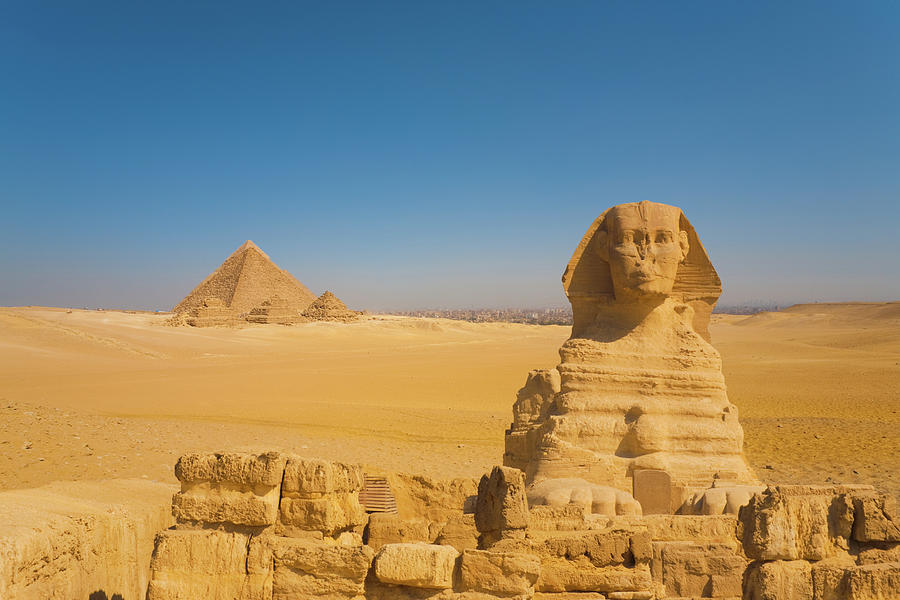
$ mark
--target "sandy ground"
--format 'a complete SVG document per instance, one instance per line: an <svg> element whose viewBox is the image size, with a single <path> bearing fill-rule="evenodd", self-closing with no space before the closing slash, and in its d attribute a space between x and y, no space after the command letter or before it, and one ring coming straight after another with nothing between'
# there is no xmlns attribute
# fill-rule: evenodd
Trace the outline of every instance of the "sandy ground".
<svg viewBox="0 0 900 600"><path fill-rule="evenodd" d="M55 480L136 477L173 482L173 463L182 452L230 449L283 449L397 471L425 473L436 477L479 476L500 460L514 396L530 369L552 367L558 362L557 348L568 337L568 327L470 323L382 316L356 324L259 325L238 329L166 328L162 314L44 308L0 308L0 490L36 486ZM812 305L750 317L714 316L712 339L723 355L730 398L741 410L747 456L763 481L792 483L869 482L900 496L900 303L873 305Z"/></svg>

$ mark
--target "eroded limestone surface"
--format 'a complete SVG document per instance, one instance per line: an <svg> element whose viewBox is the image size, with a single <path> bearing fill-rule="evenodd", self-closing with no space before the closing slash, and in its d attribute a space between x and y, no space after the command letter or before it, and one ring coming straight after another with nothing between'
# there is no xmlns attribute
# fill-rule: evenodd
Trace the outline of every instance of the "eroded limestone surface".
<svg viewBox="0 0 900 600"><path fill-rule="evenodd" d="M85 600L96 597L113 597L117 594L126 600L144 599L150 572L150 558L157 532L169 526L172 521L169 505L173 489L170 485L142 480L111 480L107 481L59 482L39 488L0 492L0 598L7 600Z"/></svg>

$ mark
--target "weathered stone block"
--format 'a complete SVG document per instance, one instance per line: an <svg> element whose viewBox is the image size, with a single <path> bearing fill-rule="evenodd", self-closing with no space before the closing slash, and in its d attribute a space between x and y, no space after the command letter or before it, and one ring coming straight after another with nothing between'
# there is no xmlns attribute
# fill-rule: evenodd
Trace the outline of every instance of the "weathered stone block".
<svg viewBox="0 0 900 600"><path fill-rule="evenodd" d="M900 515L893 497L873 493L853 496L854 517L853 528L853 539L860 542L900 542Z"/></svg>
<svg viewBox="0 0 900 600"><path fill-rule="evenodd" d="M280 486L285 464L285 457L277 452L269 452L264 454L228 453L204 454L194 453L181 456L175 465L175 475L180 482L201 482L241 484L249 486Z"/></svg>
<svg viewBox="0 0 900 600"><path fill-rule="evenodd" d="M178 522L228 523L232 524L259 527L275 524L278 513L278 487L257 486L255 491L239 486L239 489L231 489L227 484L187 483L182 485L182 490L173 497L172 504L173 515Z"/></svg>
<svg viewBox="0 0 900 600"><path fill-rule="evenodd" d="M330 537L338 532L365 525L367 518L358 501L358 492L332 494L317 498L294 498L282 495L280 507L279 532L288 535L294 535L292 530L311 531L319 531Z"/></svg>
<svg viewBox="0 0 900 600"><path fill-rule="evenodd" d="M578 504L568 504L564 506L555 506L539 505L531 507L529 516L530 528L535 531L582 531L589 528L585 513L585 506Z"/></svg>
<svg viewBox="0 0 900 600"><path fill-rule="evenodd" d="M375 553L368 546L348 546L313 540L285 538L274 538L273 554L274 562L273 600L292 600L296 598L324 598L335 599L360 597L364 591L364 583Z"/></svg>
<svg viewBox="0 0 900 600"><path fill-rule="evenodd" d="M651 549L650 538L646 528L636 527L631 529L618 529L578 532L550 537L539 544L534 545L534 550L541 558L541 574L535 586L536 590L544 592L564 592L591 591L607 593L618 592L641 592L653 590L650 569Z"/></svg>
<svg viewBox="0 0 900 600"><path fill-rule="evenodd" d="M737 554L734 546L715 544L702 544L687 542L653 542L653 560L651 566L654 581L663 586L667 596L728 598L740 596L742 592L742 583L747 561Z"/></svg>
<svg viewBox="0 0 900 600"><path fill-rule="evenodd" d="M790 561L779 561L756 563L750 565L744 591L744 600L813 600L813 585L810 563L804 560Z"/></svg>
<svg viewBox="0 0 900 600"><path fill-rule="evenodd" d="M378 580L384 583L420 588L446 589L453 587L453 578L459 553L451 546L423 544L402 543L384 545L375 558L375 574Z"/></svg>
<svg viewBox="0 0 900 600"><path fill-rule="evenodd" d="M603 566L647 561L652 557L649 536L646 530L640 529L634 531L620 529L618 530L592 531L552 537L543 542L542 551L549 556L568 557L589 555L593 564Z"/></svg>
<svg viewBox="0 0 900 600"><path fill-rule="evenodd" d="M861 565L857 565L847 558L823 561L812 565L812 575L815 600L885 600L897 598L900 592L900 562Z"/></svg>
<svg viewBox="0 0 900 600"><path fill-rule="evenodd" d="M308 459L296 456L289 456L286 462L282 487L282 493L299 497L314 497L325 494L353 492L362 489L363 483L363 475L360 467L317 459Z"/></svg>
<svg viewBox="0 0 900 600"><path fill-rule="evenodd" d="M373 550L377 551L383 546L387 544L415 542L422 542L431 543L429 525L425 520L402 520L399 515L387 513L373 513L368 517L367 536L367 543Z"/></svg>
<svg viewBox="0 0 900 600"><path fill-rule="evenodd" d="M205 530L168 530L158 534L151 564L151 578L147 594L148 600L190 600L201 598L208 600L263 600L272 597L272 570L257 569L252 573L247 571L249 535Z"/></svg>
<svg viewBox="0 0 900 600"><path fill-rule="evenodd" d="M176 475L182 484L181 490L173 499L172 506L173 514L178 522L227 523L246 526L260 527L274 524L277 516L279 493L285 460L279 453L270 452L261 455L232 453L206 454L188 454L179 458L175 468Z"/></svg>
<svg viewBox="0 0 900 600"><path fill-rule="evenodd" d="M618 591L652 591L652 581L648 564L644 564L632 566L616 565L597 567L591 563L589 557L580 556L572 560L559 558L551 559L542 559L541 575L535 585L535 589L544 592L568 592L597 591L607 594Z"/></svg>
<svg viewBox="0 0 900 600"><path fill-rule="evenodd" d="M849 576L849 593L848 600L885 600L900 597L900 563L889 563L859 566L851 570Z"/></svg>
<svg viewBox="0 0 900 600"><path fill-rule="evenodd" d="M847 551L853 518L851 495L859 490L850 486L778 486L766 489L763 493L755 495L746 506L741 508L739 518L743 527L743 546L748 558L760 560L822 560Z"/></svg>
<svg viewBox="0 0 900 600"><path fill-rule="evenodd" d="M508 596L525 595L533 592L533 587L541 571L540 557L531 554L513 553L502 553L478 550L466 550L462 555L460 566L461 585L463 590L479 592L500 596Z"/></svg>
<svg viewBox="0 0 900 600"><path fill-rule="evenodd" d="M489 475L483 476L479 482L475 513L475 521L478 531L484 533L515 529L525 529L528 525L528 503L525 488L525 476L523 472L513 468L496 466Z"/></svg>
<svg viewBox="0 0 900 600"><path fill-rule="evenodd" d="M872 547L863 547L859 548L859 553L857 557L857 562L859 565L900 562L900 543L882 543Z"/></svg>
<svg viewBox="0 0 900 600"><path fill-rule="evenodd" d="M475 525L474 514L461 514L450 518L443 526L439 535L435 541L438 544L451 546L461 552L468 549L473 549L477 548L478 542L478 533Z"/></svg>
<svg viewBox="0 0 900 600"><path fill-rule="evenodd" d="M733 515L699 516L671 515L648 515L640 521L646 526L653 541L689 541L697 543L715 543L735 548L738 544L737 535L737 518Z"/></svg>

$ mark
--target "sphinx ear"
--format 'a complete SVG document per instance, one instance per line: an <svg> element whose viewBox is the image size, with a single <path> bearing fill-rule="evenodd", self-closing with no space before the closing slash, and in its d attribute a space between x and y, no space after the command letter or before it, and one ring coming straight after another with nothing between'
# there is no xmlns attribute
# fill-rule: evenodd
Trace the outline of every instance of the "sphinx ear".
<svg viewBox="0 0 900 600"><path fill-rule="evenodd" d="M679 243L681 250L681 260L684 260L688 254L690 248L689 245L688 236L687 232L683 231L679 231Z"/></svg>
<svg viewBox="0 0 900 600"><path fill-rule="evenodd" d="M604 230L599 230L596 235L594 241L594 247L597 254L603 261L609 262L608 232Z"/></svg>

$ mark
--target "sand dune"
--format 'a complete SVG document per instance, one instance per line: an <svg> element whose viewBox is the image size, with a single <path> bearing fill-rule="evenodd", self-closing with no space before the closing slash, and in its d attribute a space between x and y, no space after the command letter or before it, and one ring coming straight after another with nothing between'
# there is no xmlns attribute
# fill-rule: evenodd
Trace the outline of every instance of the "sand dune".
<svg viewBox="0 0 900 600"><path fill-rule="evenodd" d="M556 365L558 347L569 336L567 327L381 317L357 323L313 323L291 327L273 325L206 329L164 327L165 314L42 308L0 308L0 488L28 487L60 479L135 477L172 481L171 465L185 451L277 447L394 470L428 473L437 476L478 476L500 460L514 397L529 369ZM900 493L900 398L900 303L799 305L784 311L751 316L715 315L711 327L713 342L723 354L730 399L740 408L749 459L763 480L786 482L863 481Z"/></svg>

